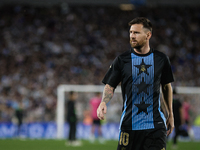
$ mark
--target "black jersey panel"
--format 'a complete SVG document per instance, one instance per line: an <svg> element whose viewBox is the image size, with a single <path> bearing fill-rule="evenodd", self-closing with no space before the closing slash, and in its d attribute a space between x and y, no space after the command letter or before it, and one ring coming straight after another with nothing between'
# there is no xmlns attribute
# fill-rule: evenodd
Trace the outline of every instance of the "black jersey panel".
<svg viewBox="0 0 200 150"><path fill-rule="evenodd" d="M166 56L164 67L162 71L161 82L161 84L166 84L170 83L174 81L174 77L173 76L170 62L168 57Z"/></svg>
<svg viewBox="0 0 200 150"><path fill-rule="evenodd" d="M116 88L116 86L120 83L121 79L121 72L120 63L120 59L118 56L113 62L110 67L102 82L105 84L108 84L113 87Z"/></svg>
<svg viewBox="0 0 200 150"><path fill-rule="evenodd" d="M167 56L164 54L156 50L154 50L154 60L155 70L154 89L154 104L153 108L154 112L153 111L154 117L154 124L155 128L165 128L166 126L166 119L162 111L161 110L160 90L160 84L166 84L174 81L173 76L171 69L171 67Z"/></svg>

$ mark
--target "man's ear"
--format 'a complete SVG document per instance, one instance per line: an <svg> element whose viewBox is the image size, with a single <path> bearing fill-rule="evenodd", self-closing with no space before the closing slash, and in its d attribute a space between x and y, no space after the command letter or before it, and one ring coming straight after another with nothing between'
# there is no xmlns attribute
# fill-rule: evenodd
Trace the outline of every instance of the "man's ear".
<svg viewBox="0 0 200 150"><path fill-rule="evenodd" d="M150 31L148 32L147 33L147 39L149 40L151 38L152 34Z"/></svg>

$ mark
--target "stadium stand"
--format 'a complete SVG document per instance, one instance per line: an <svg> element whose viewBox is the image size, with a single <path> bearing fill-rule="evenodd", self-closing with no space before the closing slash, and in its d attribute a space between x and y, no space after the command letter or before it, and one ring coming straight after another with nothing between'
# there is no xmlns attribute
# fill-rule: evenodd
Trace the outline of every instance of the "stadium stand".
<svg viewBox="0 0 200 150"><path fill-rule="evenodd" d="M28 123L31 122L54 121L57 97L56 91L59 84L94 84L99 85L112 60L119 54L130 48L129 43L129 31L128 22L135 17L142 16L149 18L154 25L153 36L151 40L151 46L167 54L171 60L172 66L176 81L175 86L200 86L200 54L199 50L200 44L200 7L186 7L170 6L150 7L140 6L131 11L123 11L115 6L68 6L64 8L58 6L46 7L42 7L18 5L6 5L1 7L0 14L0 71L0 122L12 122L16 107L18 103L22 103L25 116L23 120Z"/></svg>

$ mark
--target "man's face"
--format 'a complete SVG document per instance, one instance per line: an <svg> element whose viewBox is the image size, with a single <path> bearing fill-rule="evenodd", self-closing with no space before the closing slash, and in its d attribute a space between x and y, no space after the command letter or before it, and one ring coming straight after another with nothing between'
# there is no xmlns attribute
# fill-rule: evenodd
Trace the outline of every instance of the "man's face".
<svg viewBox="0 0 200 150"><path fill-rule="evenodd" d="M130 28L130 43L132 48L140 49L142 47L146 44L147 40L149 40L148 36L146 35L151 31L147 31L149 30L142 27L144 26L141 24L133 24Z"/></svg>

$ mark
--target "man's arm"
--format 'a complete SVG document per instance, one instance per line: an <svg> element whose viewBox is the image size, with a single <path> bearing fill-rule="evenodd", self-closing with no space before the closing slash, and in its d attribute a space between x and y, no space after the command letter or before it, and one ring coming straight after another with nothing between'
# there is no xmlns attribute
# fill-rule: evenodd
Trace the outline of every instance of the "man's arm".
<svg viewBox="0 0 200 150"><path fill-rule="evenodd" d="M167 130L167 135L171 134L174 128L174 121L173 112L172 103L173 95L172 90L171 83L167 83L169 84L162 85L162 87L163 97L165 101L168 108L169 113L169 117L167 119L167 126L168 132Z"/></svg>
<svg viewBox="0 0 200 150"><path fill-rule="evenodd" d="M107 107L106 104L112 99L114 92L114 87L109 86L111 85L106 84L104 88L102 99L102 101L99 106L97 110L97 115L100 120L104 120L104 113L105 115L107 111Z"/></svg>

